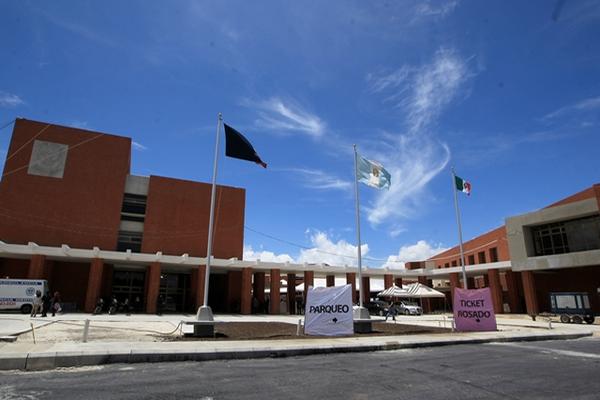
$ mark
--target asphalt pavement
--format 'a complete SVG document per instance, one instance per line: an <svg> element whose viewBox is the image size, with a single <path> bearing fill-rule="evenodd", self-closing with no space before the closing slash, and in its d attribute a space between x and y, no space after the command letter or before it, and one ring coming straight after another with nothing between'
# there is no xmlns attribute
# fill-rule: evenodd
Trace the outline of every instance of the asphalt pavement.
<svg viewBox="0 0 600 400"><path fill-rule="evenodd" d="M0 370L39 370L119 363L126 363L263 358L319 354L377 351L454 345L459 344L497 343L581 338L588 336L600 336L600 325L586 325L564 324L539 317L534 321L526 315L497 315L498 330L493 332L455 332L411 335L304 338L280 340L176 340L193 329L183 322L196 320L194 315L111 315L67 314L44 318L16 314L0 314ZM273 315L216 315L215 320L219 322L238 321L286 322L296 325L303 322L302 316ZM436 314L419 316L399 316L396 323L451 328L451 315ZM85 325L89 323L86 335ZM383 320L374 316L373 320Z"/></svg>

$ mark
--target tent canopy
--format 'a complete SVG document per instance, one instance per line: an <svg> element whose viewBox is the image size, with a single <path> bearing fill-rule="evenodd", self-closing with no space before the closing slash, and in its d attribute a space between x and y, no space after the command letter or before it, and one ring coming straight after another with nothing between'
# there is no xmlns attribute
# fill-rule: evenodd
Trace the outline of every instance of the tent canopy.
<svg viewBox="0 0 600 400"><path fill-rule="evenodd" d="M387 289L382 291L377 294L378 297L388 297L411 298L445 298L444 294L434 289L420 283L416 282L408 285L405 285L401 288L395 285L393 285Z"/></svg>
<svg viewBox="0 0 600 400"><path fill-rule="evenodd" d="M406 295L409 293L406 289L399 287L394 284L392 286L382 291L377 294L378 297L410 297Z"/></svg>

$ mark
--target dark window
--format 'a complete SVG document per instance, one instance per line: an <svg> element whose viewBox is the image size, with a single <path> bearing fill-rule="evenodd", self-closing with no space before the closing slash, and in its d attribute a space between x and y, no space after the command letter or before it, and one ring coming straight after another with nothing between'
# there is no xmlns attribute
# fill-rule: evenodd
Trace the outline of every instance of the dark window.
<svg viewBox="0 0 600 400"><path fill-rule="evenodd" d="M445 263L444 266L444 268L449 268L449 263Z"/></svg>
<svg viewBox="0 0 600 400"><path fill-rule="evenodd" d="M498 256L497 249L495 246L494 248L490 248L489 251L490 258L490 262L498 262Z"/></svg>
<svg viewBox="0 0 600 400"><path fill-rule="evenodd" d="M478 253L478 258L479 264L485 264L486 262L485 251L484 253L483 251Z"/></svg>
<svg viewBox="0 0 600 400"><path fill-rule="evenodd" d="M457 261L455 260L456 261L452 261L452 263L451 263L453 267L457 266Z"/></svg>
<svg viewBox="0 0 600 400"><path fill-rule="evenodd" d="M123 201L121 215L121 220L144 222L146 207L147 197L142 195L129 194L125 193Z"/></svg>
<svg viewBox="0 0 600 400"><path fill-rule="evenodd" d="M474 265L475 263L475 256L473 255L469 255L468 258L468 265Z"/></svg>
<svg viewBox="0 0 600 400"><path fill-rule="evenodd" d="M541 225L531 228L534 245L535 256L539 256L600 249L600 216L593 216L568 221L564 221Z"/></svg>
<svg viewBox="0 0 600 400"><path fill-rule="evenodd" d="M125 251L129 249L133 252L141 252L142 236L142 232L136 232L120 231L119 234L117 247L117 251Z"/></svg>

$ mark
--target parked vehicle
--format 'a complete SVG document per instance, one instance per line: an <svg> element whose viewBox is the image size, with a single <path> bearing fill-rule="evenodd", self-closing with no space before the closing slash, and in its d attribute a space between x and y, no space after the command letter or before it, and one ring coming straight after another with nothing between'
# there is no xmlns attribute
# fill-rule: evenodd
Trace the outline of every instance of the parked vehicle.
<svg viewBox="0 0 600 400"><path fill-rule="evenodd" d="M374 300L369 302L364 303L364 307L368 310L371 315L374 315L385 316L387 312L388 308L388 303L384 301L378 300Z"/></svg>
<svg viewBox="0 0 600 400"><path fill-rule="evenodd" d="M595 318L592 312L589 300L588 293L582 292L558 292L556 293L550 293L551 308L551 312L560 316L560 321L564 323L576 323L580 324L584 321L589 324L593 324Z"/></svg>
<svg viewBox="0 0 600 400"><path fill-rule="evenodd" d="M421 315L423 311L421 307L414 303L409 302L405 301L402 301L398 303L397 302L396 306L398 310L398 314L411 315Z"/></svg>
<svg viewBox="0 0 600 400"><path fill-rule="evenodd" d="M43 294L48 291L48 285L46 280L12 279L0 279L0 310L19 310L25 314L31 313L36 292L39 291Z"/></svg>

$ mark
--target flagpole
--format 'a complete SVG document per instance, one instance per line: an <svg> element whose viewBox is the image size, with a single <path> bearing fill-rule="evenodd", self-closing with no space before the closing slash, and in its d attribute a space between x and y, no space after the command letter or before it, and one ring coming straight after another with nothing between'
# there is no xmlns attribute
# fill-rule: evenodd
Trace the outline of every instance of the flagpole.
<svg viewBox="0 0 600 400"><path fill-rule="evenodd" d="M454 196L454 201L456 217L458 229L459 243L461 263L463 280L463 288L466 289L468 288L466 272L463 246L462 231L460 215L458 204L457 190L456 183L456 177L455 172L453 166L451 169L452 181L452 185Z"/></svg>
<svg viewBox="0 0 600 400"><path fill-rule="evenodd" d="M219 143L220 129L222 122L222 114L219 112L216 132L215 147L212 183L210 213L209 218L208 237L206 263L203 304L198 311L197 315L197 319L202 320L213 321L213 316L212 311L208 303L209 282L210 274L210 269L212 254L213 231L216 190L216 181L218 162L218 155Z"/></svg>
<svg viewBox="0 0 600 400"><path fill-rule="evenodd" d="M353 145L354 150L355 182L355 188L356 210L356 220L357 242L358 271L359 283L359 308L363 309L363 296L362 273L362 260L361 249L360 226L359 197L358 178L357 153L356 144Z"/></svg>

